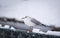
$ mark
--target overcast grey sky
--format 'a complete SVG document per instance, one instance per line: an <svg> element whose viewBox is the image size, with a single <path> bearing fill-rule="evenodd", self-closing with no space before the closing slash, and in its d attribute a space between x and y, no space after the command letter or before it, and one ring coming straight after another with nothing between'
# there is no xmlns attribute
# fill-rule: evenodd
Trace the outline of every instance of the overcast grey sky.
<svg viewBox="0 0 60 38"><path fill-rule="evenodd" d="M35 18L41 22L45 24L52 24L58 26L60 26L60 0L0 0L0 16L12 17L20 19L21 17L26 16L34 17Z"/></svg>

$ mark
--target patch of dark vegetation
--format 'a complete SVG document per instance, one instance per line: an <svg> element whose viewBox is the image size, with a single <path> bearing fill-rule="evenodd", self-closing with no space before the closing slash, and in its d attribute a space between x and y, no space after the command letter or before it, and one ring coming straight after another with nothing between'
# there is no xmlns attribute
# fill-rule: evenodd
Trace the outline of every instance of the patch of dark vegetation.
<svg viewBox="0 0 60 38"><path fill-rule="evenodd" d="M9 22L14 22L25 23L22 21L20 21L14 18L10 18L4 17L0 17L0 21Z"/></svg>

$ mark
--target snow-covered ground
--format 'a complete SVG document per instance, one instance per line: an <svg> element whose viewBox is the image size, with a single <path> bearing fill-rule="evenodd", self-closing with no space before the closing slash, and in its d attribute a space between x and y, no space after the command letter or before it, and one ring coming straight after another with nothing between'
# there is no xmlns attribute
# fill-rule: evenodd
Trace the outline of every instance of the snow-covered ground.
<svg viewBox="0 0 60 38"><path fill-rule="evenodd" d="M49 35L53 35L60 36L60 31L51 31L43 32L39 30L41 29L35 29L34 27L33 32L36 33L37 33Z"/></svg>
<svg viewBox="0 0 60 38"><path fill-rule="evenodd" d="M60 31L46 31L48 32L44 34L48 35L53 35L60 36Z"/></svg>
<svg viewBox="0 0 60 38"><path fill-rule="evenodd" d="M45 34L46 33L39 30L41 29L37 29L35 27L32 31L32 32L37 33Z"/></svg>
<svg viewBox="0 0 60 38"><path fill-rule="evenodd" d="M0 28L8 29L15 30L17 30L15 28L9 25L4 25L2 28L2 24L0 24Z"/></svg>

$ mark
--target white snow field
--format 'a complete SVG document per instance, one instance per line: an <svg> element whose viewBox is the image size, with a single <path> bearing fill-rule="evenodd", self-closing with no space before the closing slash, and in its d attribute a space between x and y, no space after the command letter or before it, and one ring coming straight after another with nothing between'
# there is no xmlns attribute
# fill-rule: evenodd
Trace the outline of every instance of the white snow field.
<svg viewBox="0 0 60 38"><path fill-rule="evenodd" d="M45 34L46 33L39 30L41 29L34 28L32 31L32 32L37 33Z"/></svg>
<svg viewBox="0 0 60 38"><path fill-rule="evenodd" d="M60 36L60 31L46 31L48 32L44 34L48 35L53 35Z"/></svg>
<svg viewBox="0 0 60 38"><path fill-rule="evenodd" d="M33 31L35 33L37 33L49 35L53 35L60 36L60 31L51 31L43 32L39 30L41 29L38 29L34 28Z"/></svg>

